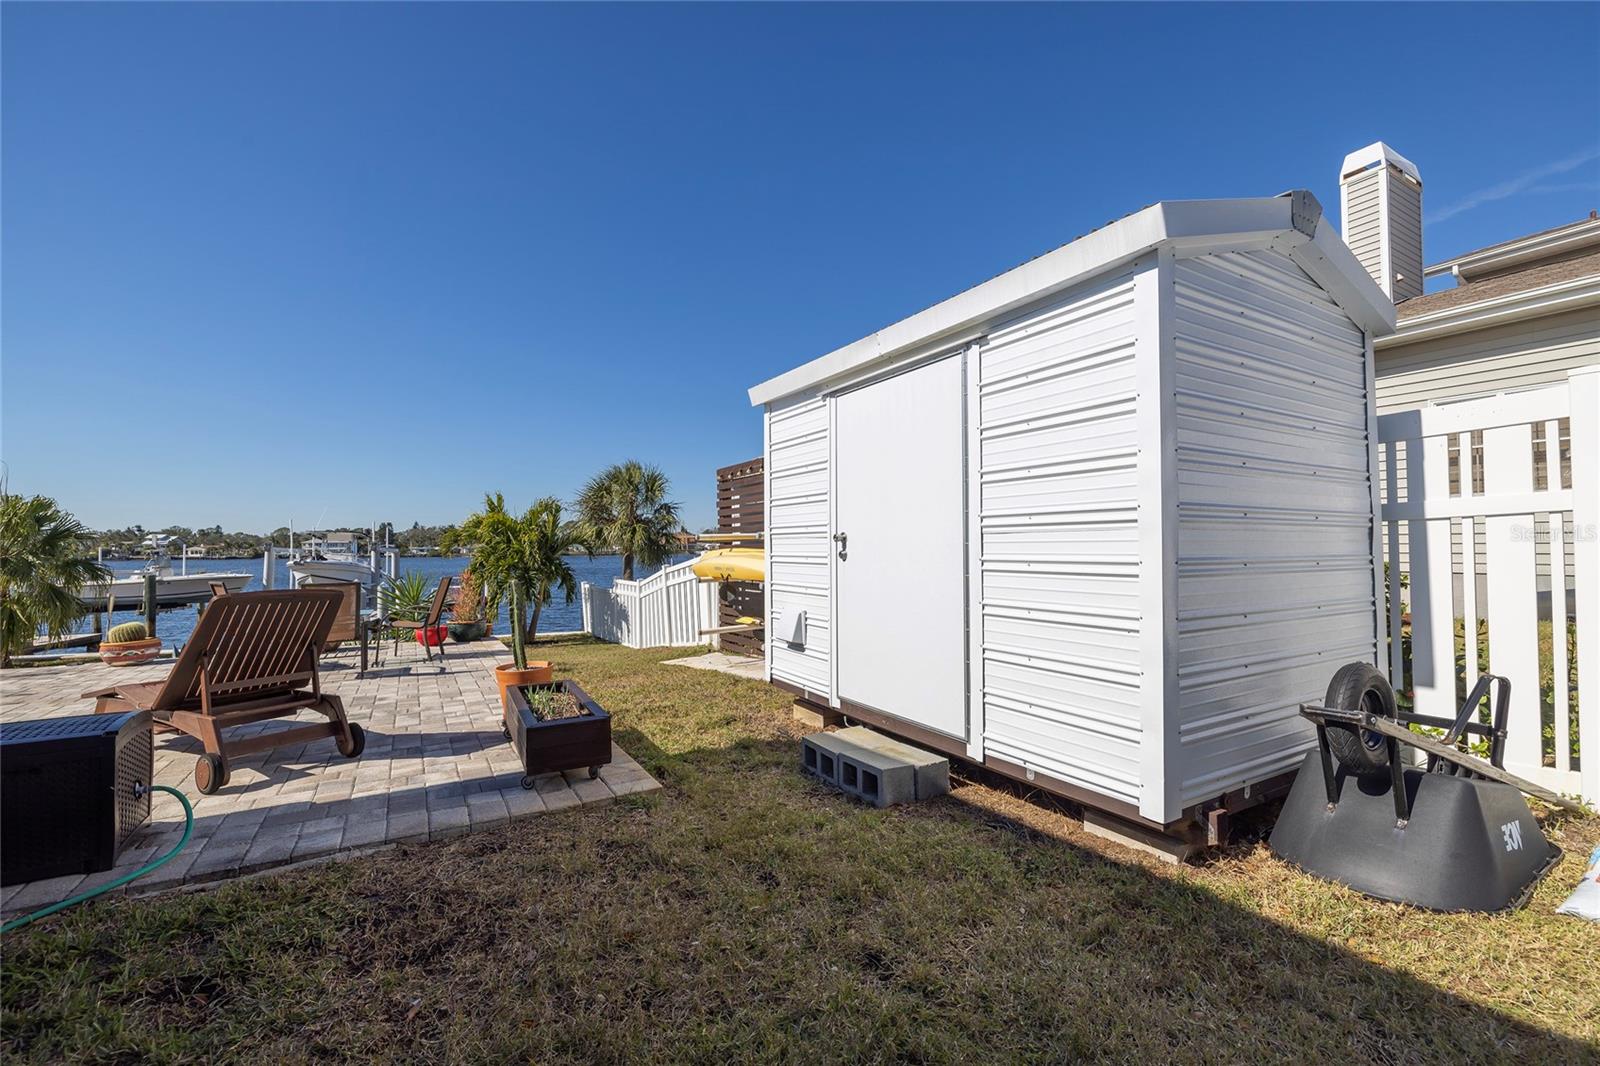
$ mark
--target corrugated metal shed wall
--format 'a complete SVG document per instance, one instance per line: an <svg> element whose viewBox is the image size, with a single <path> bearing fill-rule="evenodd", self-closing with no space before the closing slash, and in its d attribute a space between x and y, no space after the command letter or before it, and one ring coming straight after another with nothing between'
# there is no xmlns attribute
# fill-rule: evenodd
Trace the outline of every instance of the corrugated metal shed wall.
<svg viewBox="0 0 1600 1066"><path fill-rule="evenodd" d="M993 328L979 358L982 670L985 750L1002 758L1137 805L1139 800L1140 688L1138 575L1134 270L1125 270Z"/></svg>
<svg viewBox="0 0 1600 1066"><path fill-rule="evenodd" d="M1291 768L1311 743L1312 729L1297 715L1298 702L1320 698L1333 671L1348 660L1374 660L1376 644L1363 334L1312 279L1282 253L1261 250L1179 259L1175 265L1178 513L1178 670L1180 747L1167 761L1181 775L1181 800L1187 804Z"/></svg>
<svg viewBox="0 0 1600 1066"><path fill-rule="evenodd" d="M826 697L831 697L831 637L829 589L829 488L829 415L826 401L811 392L773 402L767 409L767 520L768 611L767 642L772 677ZM783 638L793 632L794 619L802 611L806 613L805 644L793 644Z"/></svg>

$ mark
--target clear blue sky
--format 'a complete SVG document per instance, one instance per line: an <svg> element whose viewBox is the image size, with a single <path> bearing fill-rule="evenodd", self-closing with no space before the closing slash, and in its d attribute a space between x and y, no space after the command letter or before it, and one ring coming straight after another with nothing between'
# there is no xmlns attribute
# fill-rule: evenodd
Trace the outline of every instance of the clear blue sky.
<svg viewBox="0 0 1600 1066"><path fill-rule="evenodd" d="M494 488L519 505L542 493L570 498L590 471L629 456L663 465L693 527L712 522L712 470L760 452L760 425L745 388L1158 199L1266 195L1306 186L1334 213L1343 154L1382 137L1416 162L1425 177L1428 261L1580 217L1600 203L1600 7L1578 6L1231 7L8 5L3 8L3 453L12 491L51 493L92 526L210 524L261 531L284 523L452 522Z"/></svg>

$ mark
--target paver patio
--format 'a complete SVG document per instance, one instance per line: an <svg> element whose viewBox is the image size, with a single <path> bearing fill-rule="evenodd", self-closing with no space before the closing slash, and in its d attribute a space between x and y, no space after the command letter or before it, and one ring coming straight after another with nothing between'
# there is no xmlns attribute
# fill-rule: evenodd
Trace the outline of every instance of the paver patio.
<svg viewBox="0 0 1600 1066"><path fill-rule="evenodd" d="M449 646L447 658L427 662L414 642L359 679L351 652L323 660L322 685L342 698L349 718L367 731L365 751L353 761L339 755L331 739L254 753L231 761L231 781L215 795L200 796L192 778L199 742L177 733L156 735L154 782L182 789L195 807L194 835L184 851L156 871L119 890L137 893L234 877L292 863L391 844L439 839L490 828L515 819L658 789L660 785L616 744L609 765L592 781L584 770L540 776L534 790L523 790L518 756L501 734L499 693L490 668L510 655L497 640ZM171 659L137 667L113 668L97 664L7 670L0 688L0 723L91 713L94 702L79 697L86 690L118 683L159 680L171 667ZM170 849L182 833L182 812L170 795L154 795L150 822L129 843L114 870L7 886L0 895L0 910L8 915L33 909L118 877ZM304 711L301 716L242 727L230 735L281 730L312 717Z"/></svg>

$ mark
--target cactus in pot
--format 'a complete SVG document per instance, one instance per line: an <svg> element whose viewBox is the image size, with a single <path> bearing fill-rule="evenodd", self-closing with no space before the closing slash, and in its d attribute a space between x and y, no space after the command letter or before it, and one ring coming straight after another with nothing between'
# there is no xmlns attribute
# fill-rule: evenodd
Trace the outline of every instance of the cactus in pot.
<svg viewBox="0 0 1600 1066"><path fill-rule="evenodd" d="M458 642L468 642L481 639L488 634L490 627L487 617L484 587L473 567L469 566L461 576L459 589L448 627L449 634L452 640Z"/></svg>
<svg viewBox="0 0 1600 1066"><path fill-rule="evenodd" d="M112 626L106 635L106 642L113 643L126 643L145 640L149 635L147 627L143 621L131 621Z"/></svg>
<svg viewBox="0 0 1600 1066"><path fill-rule="evenodd" d="M145 662L155 657L161 651L162 643L160 639L152 636L145 622L131 621L110 627L98 650L101 660L110 666L127 666Z"/></svg>
<svg viewBox="0 0 1600 1066"><path fill-rule="evenodd" d="M553 677L551 665L548 661L529 661L527 657L525 635L519 621L525 605L523 589L519 580L513 577L507 584L512 614L511 635L511 647L514 661L510 663L501 663L494 668L501 695L503 712L509 708L508 690L515 687L550 683Z"/></svg>

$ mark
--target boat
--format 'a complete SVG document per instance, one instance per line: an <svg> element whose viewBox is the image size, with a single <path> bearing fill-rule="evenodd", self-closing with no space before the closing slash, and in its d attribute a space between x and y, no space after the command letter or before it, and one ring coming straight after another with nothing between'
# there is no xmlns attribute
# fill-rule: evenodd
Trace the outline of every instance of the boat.
<svg viewBox="0 0 1600 1066"><path fill-rule="evenodd" d="M170 538L155 536L146 539L145 546L154 553L149 564L136 573L123 575L106 584L85 586L78 597L89 611L107 610L112 599L123 610L138 609L143 603L146 574L156 575L156 607L161 608L178 607L210 600L212 583L220 583L231 593L242 592L252 579L252 573L236 571L188 571L186 556L180 572L175 572L167 550Z"/></svg>
<svg viewBox="0 0 1600 1066"><path fill-rule="evenodd" d="M382 550L387 562L384 570L379 567L379 552L375 549L364 558L360 552L358 534L350 531L335 531L319 536L307 537L293 552L288 568L293 587L331 581L354 582L363 586L363 606L374 606L376 590L385 578L393 575L395 568L395 551L387 546Z"/></svg>

